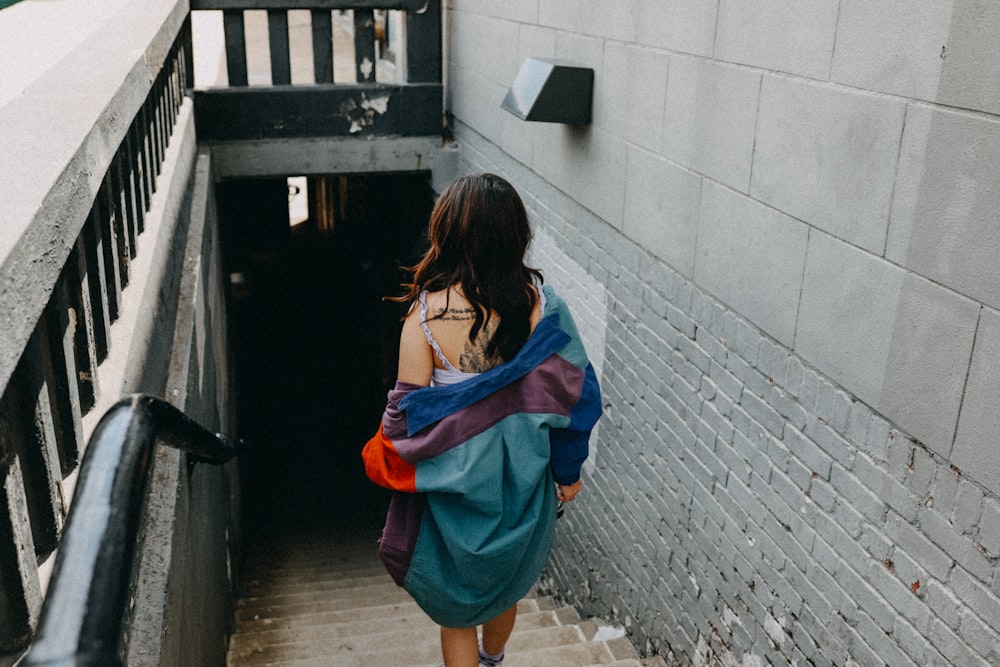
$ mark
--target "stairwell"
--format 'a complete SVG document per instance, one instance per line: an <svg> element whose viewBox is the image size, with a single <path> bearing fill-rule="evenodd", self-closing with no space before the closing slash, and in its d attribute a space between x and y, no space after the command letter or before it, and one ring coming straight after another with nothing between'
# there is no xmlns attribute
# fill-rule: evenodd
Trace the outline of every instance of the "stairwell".
<svg viewBox="0 0 1000 667"><path fill-rule="evenodd" d="M375 537L370 531L343 529L335 532L317 533L294 532L256 543L249 550L228 658L229 667L269 665L343 667L438 667L442 665L437 626L420 610L410 597L389 578L376 555ZM596 618L583 619L573 607L559 606L550 597L531 594L520 602L517 623L506 650L505 667L580 667L599 664L620 667L664 667L661 657L640 660L627 638L618 630Z"/></svg>
<svg viewBox="0 0 1000 667"><path fill-rule="evenodd" d="M350 213L329 234L304 224L294 228L284 243L246 258L247 285L233 309L232 336L240 372L240 432L249 445L241 457L243 552L240 567L240 594L227 661L229 666L441 667L438 628L388 576L376 554L376 541L388 502L388 493L365 478L359 448L376 430L394 374L395 345L405 305L381 301L382 296L398 292L398 266L416 261L399 249L414 246L424 227L432 200L423 201L427 184L385 177L352 184ZM639 660L627 637L600 619L583 619L573 608L560 606L547 596L530 595L520 603L516 627L507 647L505 667L664 666L661 658ZM392 360L388 379L384 359ZM373 312L371 303L386 310Z"/></svg>

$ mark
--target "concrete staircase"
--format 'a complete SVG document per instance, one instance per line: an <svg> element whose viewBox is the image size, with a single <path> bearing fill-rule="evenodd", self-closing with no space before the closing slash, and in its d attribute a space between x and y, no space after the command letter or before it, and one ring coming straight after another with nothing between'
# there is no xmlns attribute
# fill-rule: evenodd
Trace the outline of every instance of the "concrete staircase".
<svg viewBox="0 0 1000 667"><path fill-rule="evenodd" d="M391 581L377 557L374 534L343 531L322 535L294 533L259 543L247 556L247 564L228 657L228 666L283 665L301 667L438 667L442 665L437 626L429 620L405 592ZM624 633L595 619L582 619L573 607L559 607L549 597L530 595L519 603L517 626L507 646L506 667L580 667L599 664L620 667L663 667L661 658L639 660Z"/></svg>

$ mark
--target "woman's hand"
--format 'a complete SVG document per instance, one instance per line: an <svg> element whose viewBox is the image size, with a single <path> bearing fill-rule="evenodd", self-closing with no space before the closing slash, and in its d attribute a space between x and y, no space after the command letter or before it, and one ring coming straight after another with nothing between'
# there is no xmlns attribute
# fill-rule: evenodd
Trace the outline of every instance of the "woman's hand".
<svg viewBox="0 0 1000 667"><path fill-rule="evenodd" d="M582 488L582 480L580 480L570 485L557 485L557 499L562 502L569 502L579 493Z"/></svg>

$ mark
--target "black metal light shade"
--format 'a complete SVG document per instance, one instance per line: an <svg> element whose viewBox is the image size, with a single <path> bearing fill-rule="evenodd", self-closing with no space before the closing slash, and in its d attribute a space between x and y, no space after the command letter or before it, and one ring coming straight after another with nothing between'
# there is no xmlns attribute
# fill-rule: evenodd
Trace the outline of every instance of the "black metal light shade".
<svg viewBox="0 0 1000 667"><path fill-rule="evenodd" d="M590 124L591 120L594 71L590 68L580 67L567 62L530 57L525 60L502 103L501 107L523 120L578 125Z"/></svg>

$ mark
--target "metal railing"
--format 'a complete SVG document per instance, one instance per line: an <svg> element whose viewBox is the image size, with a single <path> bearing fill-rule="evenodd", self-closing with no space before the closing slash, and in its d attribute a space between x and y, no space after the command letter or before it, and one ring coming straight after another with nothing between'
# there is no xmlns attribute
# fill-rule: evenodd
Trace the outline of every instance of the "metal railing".
<svg viewBox="0 0 1000 667"><path fill-rule="evenodd" d="M154 445L160 442L188 453L189 461L222 464L237 453L237 445L224 435L211 433L164 400L139 393L116 404L104 414L91 437L82 462L78 486L56 558L52 579L42 609L36 639L20 664L24 667L91 666L109 667L124 664L123 620L126 614L132 567L146 490L151 474Z"/></svg>

